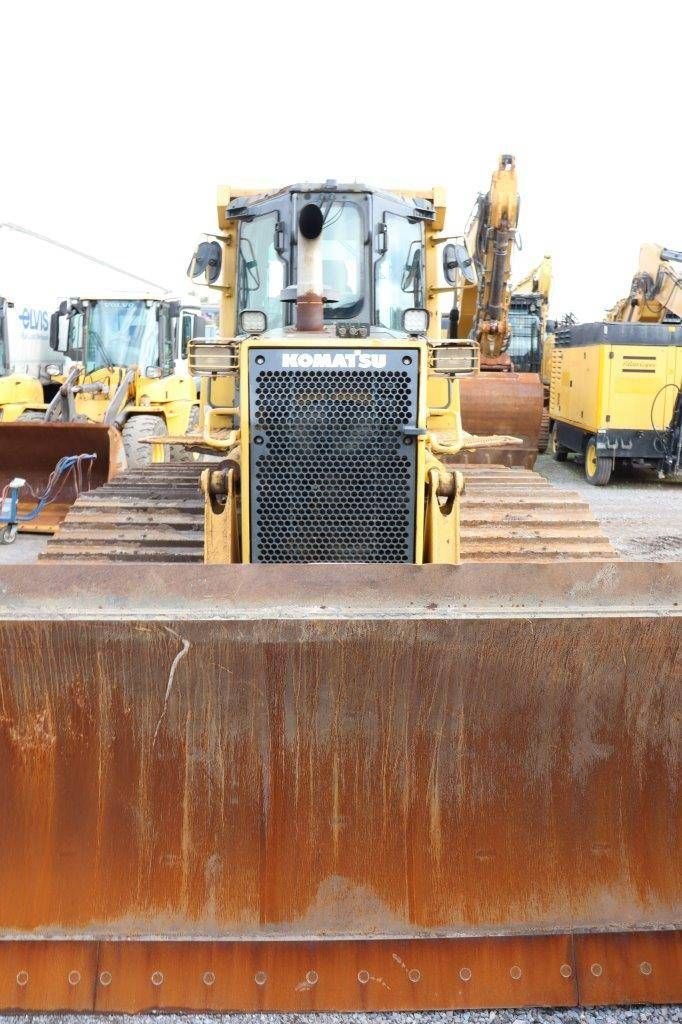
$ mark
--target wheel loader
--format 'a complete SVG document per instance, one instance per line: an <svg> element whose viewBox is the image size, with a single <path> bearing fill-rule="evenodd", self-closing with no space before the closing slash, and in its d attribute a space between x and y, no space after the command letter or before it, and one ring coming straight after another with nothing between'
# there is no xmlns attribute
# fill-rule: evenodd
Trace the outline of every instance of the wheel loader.
<svg viewBox="0 0 682 1024"><path fill-rule="evenodd" d="M114 433L106 428L87 426L83 424L61 424L47 428L44 423L45 414L56 389L45 383L51 373L54 378L61 372L62 364L58 358L45 365L40 361L41 379L26 372L14 370L15 363L26 364L26 353L19 348L19 340L11 325L11 301L0 297L0 491L14 480L23 480L19 491L20 531L25 532L53 532L80 491L72 477L63 480L51 503L41 508L38 515L33 515L39 497L49 487L55 463L76 453L91 452L96 456L87 478L92 487L104 483L126 466L123 452Z"/></svg>
<svg viewBox="0 0 682 1024"><path fill-rule="evenodd" d="M620 561L581 500L522 468L451 463L460 448L517 443L514 437L471 437L460 427L459 386L477 369L477 345L441 339L434 282L446 203L441 190L388 192L328 180L260 193L220 189L217 233L197 248L190 267L220 292L222 336L191 345L191 368L202 380L200 426L191 437L150 437L157 449L180 442L219 461L135 468L78 500L29 577L19 566L0 571L0 1008L25 1011L374 1011L675 1001L681 999L679 782L680 566Z"/></svg>
<svg viewBox="0 0 682 1024"><path fill-rule="evenodd" d="M19 418L43 421L26 434L23 424L0 426L0 481L24 477L34 495L44 490L57 458L84 452L98 453L90 479L98 485L114 477L125 466L147 466L154 458L154 449L143 442L146 437L166 432L182 434L198 422L197 386L186 370L187 344L192 336L201 336L206 321L198 307L153 297L121 297L111 298L81 298L64 300L51 320L50 343L63 367L56 362L51 369L54 395L49 403L35 406ZM54 532L77 495L75 489L65 486L60 496L35 518L22 518L21 532ZM20 510L30 512L31 502L23 498ZM175 447L173 456L183 458L183 449Z"/></svg>
<svg viewBox="0 0 682 1024"><path fill-rule="evenodd" d="M145 437L163 432L184 434L195 421L198 410L195 383L182 367L176 371L176 363L183 357L187 336L198 336L204 321L197 309L182 308L179 303L151 297L70 299L63 302L52 323L51 346L66 357L72 367L60 381L61 388L46 412L46 419L83 420L114 426L121 431L124 449L129 465L147 465L152 459L154 450L142 442Z"/></svg>

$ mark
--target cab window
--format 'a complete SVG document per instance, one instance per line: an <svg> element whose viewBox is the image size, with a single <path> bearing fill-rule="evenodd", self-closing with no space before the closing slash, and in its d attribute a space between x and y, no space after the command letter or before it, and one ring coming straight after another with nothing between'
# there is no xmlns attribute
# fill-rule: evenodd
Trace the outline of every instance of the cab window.
<svg viewBox="0 0 682 1024"><path fill-rule="evenodd" d="M80 353L83 348L83 334L84 314L81 312L76 312L69 317L68 328L68 337L67 352Z"/></svg>
<svg viewBox="0 0 682 1024"><path fill-rule="evenodd" d="M402 320L405 309L424 306L423 236L421 222L411 223L408 219L387 212L384 219L386 230L386 250L376 263L375 282L376 310L376 321L378 325L394 330L402 330Z"/></svg>
<svg viewBox="0 0 682 1024"><path fill-rule="evenodd" d="M321 245L323 269L323 282L325 293L335 300L325 305L324 319L350 319L359 314L364 303L365 256L363 222L361 209L357 202L349 200L337 200L324 197L321 206L325 218L322 232Z"/></svg>
<svg viewBox="0 0 682 1024"><path fill-rule="evenodd" d="M256 216L252 221L241 223L238 268L238 307L240 312L245 309L257 309L267 314L268 328L281 327L283 323L281 293L285 285L284 263L275 249L275 232L277 225L277 213Z"/></svg>

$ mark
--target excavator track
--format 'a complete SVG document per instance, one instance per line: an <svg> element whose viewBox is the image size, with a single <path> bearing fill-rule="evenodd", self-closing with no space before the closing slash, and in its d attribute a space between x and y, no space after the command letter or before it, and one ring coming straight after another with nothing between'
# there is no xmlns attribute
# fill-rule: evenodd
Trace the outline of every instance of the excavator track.
<svg viewBox="0 0 682 1024"><path fill-rule="evenodd" d="M203 500L198 486L203 463L161 465L127 471L106 484L79 497L41 558L46 561L131 562L203 562ZM509 562L581 560L599 561L618 557L590 511L588 503L575 493L557 489L536 472L516 467L469 465L455 467L465 475L466 490L461 503L461 560L468 562Z"/></svg>

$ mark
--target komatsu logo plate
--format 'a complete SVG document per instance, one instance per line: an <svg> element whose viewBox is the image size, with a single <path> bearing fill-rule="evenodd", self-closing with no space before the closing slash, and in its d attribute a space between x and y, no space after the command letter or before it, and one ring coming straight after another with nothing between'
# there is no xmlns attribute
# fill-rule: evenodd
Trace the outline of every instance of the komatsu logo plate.
<svg viewBox="0 0 682 1024"><path fill-rule="evenodd" d="M387 357L385 353L358 349L350 351L309 351L285 352L281 353L281 368L286 369L364 369L371 370L384 369L387 364Z"/></svg>

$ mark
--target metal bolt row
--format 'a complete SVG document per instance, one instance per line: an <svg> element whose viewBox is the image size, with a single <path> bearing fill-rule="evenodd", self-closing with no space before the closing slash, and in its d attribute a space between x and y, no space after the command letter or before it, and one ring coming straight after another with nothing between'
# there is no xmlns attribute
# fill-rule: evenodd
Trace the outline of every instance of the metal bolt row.
<svg viewBox="0 0 682 1024"><path fill-rule="evenodd" d="M82 979L79 970L71 970L68 975L68 983L73 987L77 986ZM149 979L154 986L159 987L164 983L164 974L156 969ZM29 981L28 971L22 970L16 974L16 982L18 986L25 987ZM320 978L314 969L306 972L305 981L310 986L315 986ZM639 964L639 972L644 976L650 976L653 972L652 964L646 960ZM112 981L111 972L105 970L99 974L99 983L105 987L109 986ZM254 976L255 985L262 986L266 984L269 976L263 971L258 971ZM203 983L210 987L216 982L216 974L212 971L206 971L203 975ZM513 965L508 973L514 981L520 980L523 972L519 965ZM472 979L472 970L463 966L459 971L459 978L466 983ZM573 972L571 965L565 962L559 969L561 976L567 979L571 977ZM358 972L357 979L360 984L367 984L371 979L370 973L363 969ZM594 977L601 977L603 973L603 966L595 961L589 969ZM408 973L409 981L415 984L421 980L421 972L417 969L411 969Z"/></svg>

